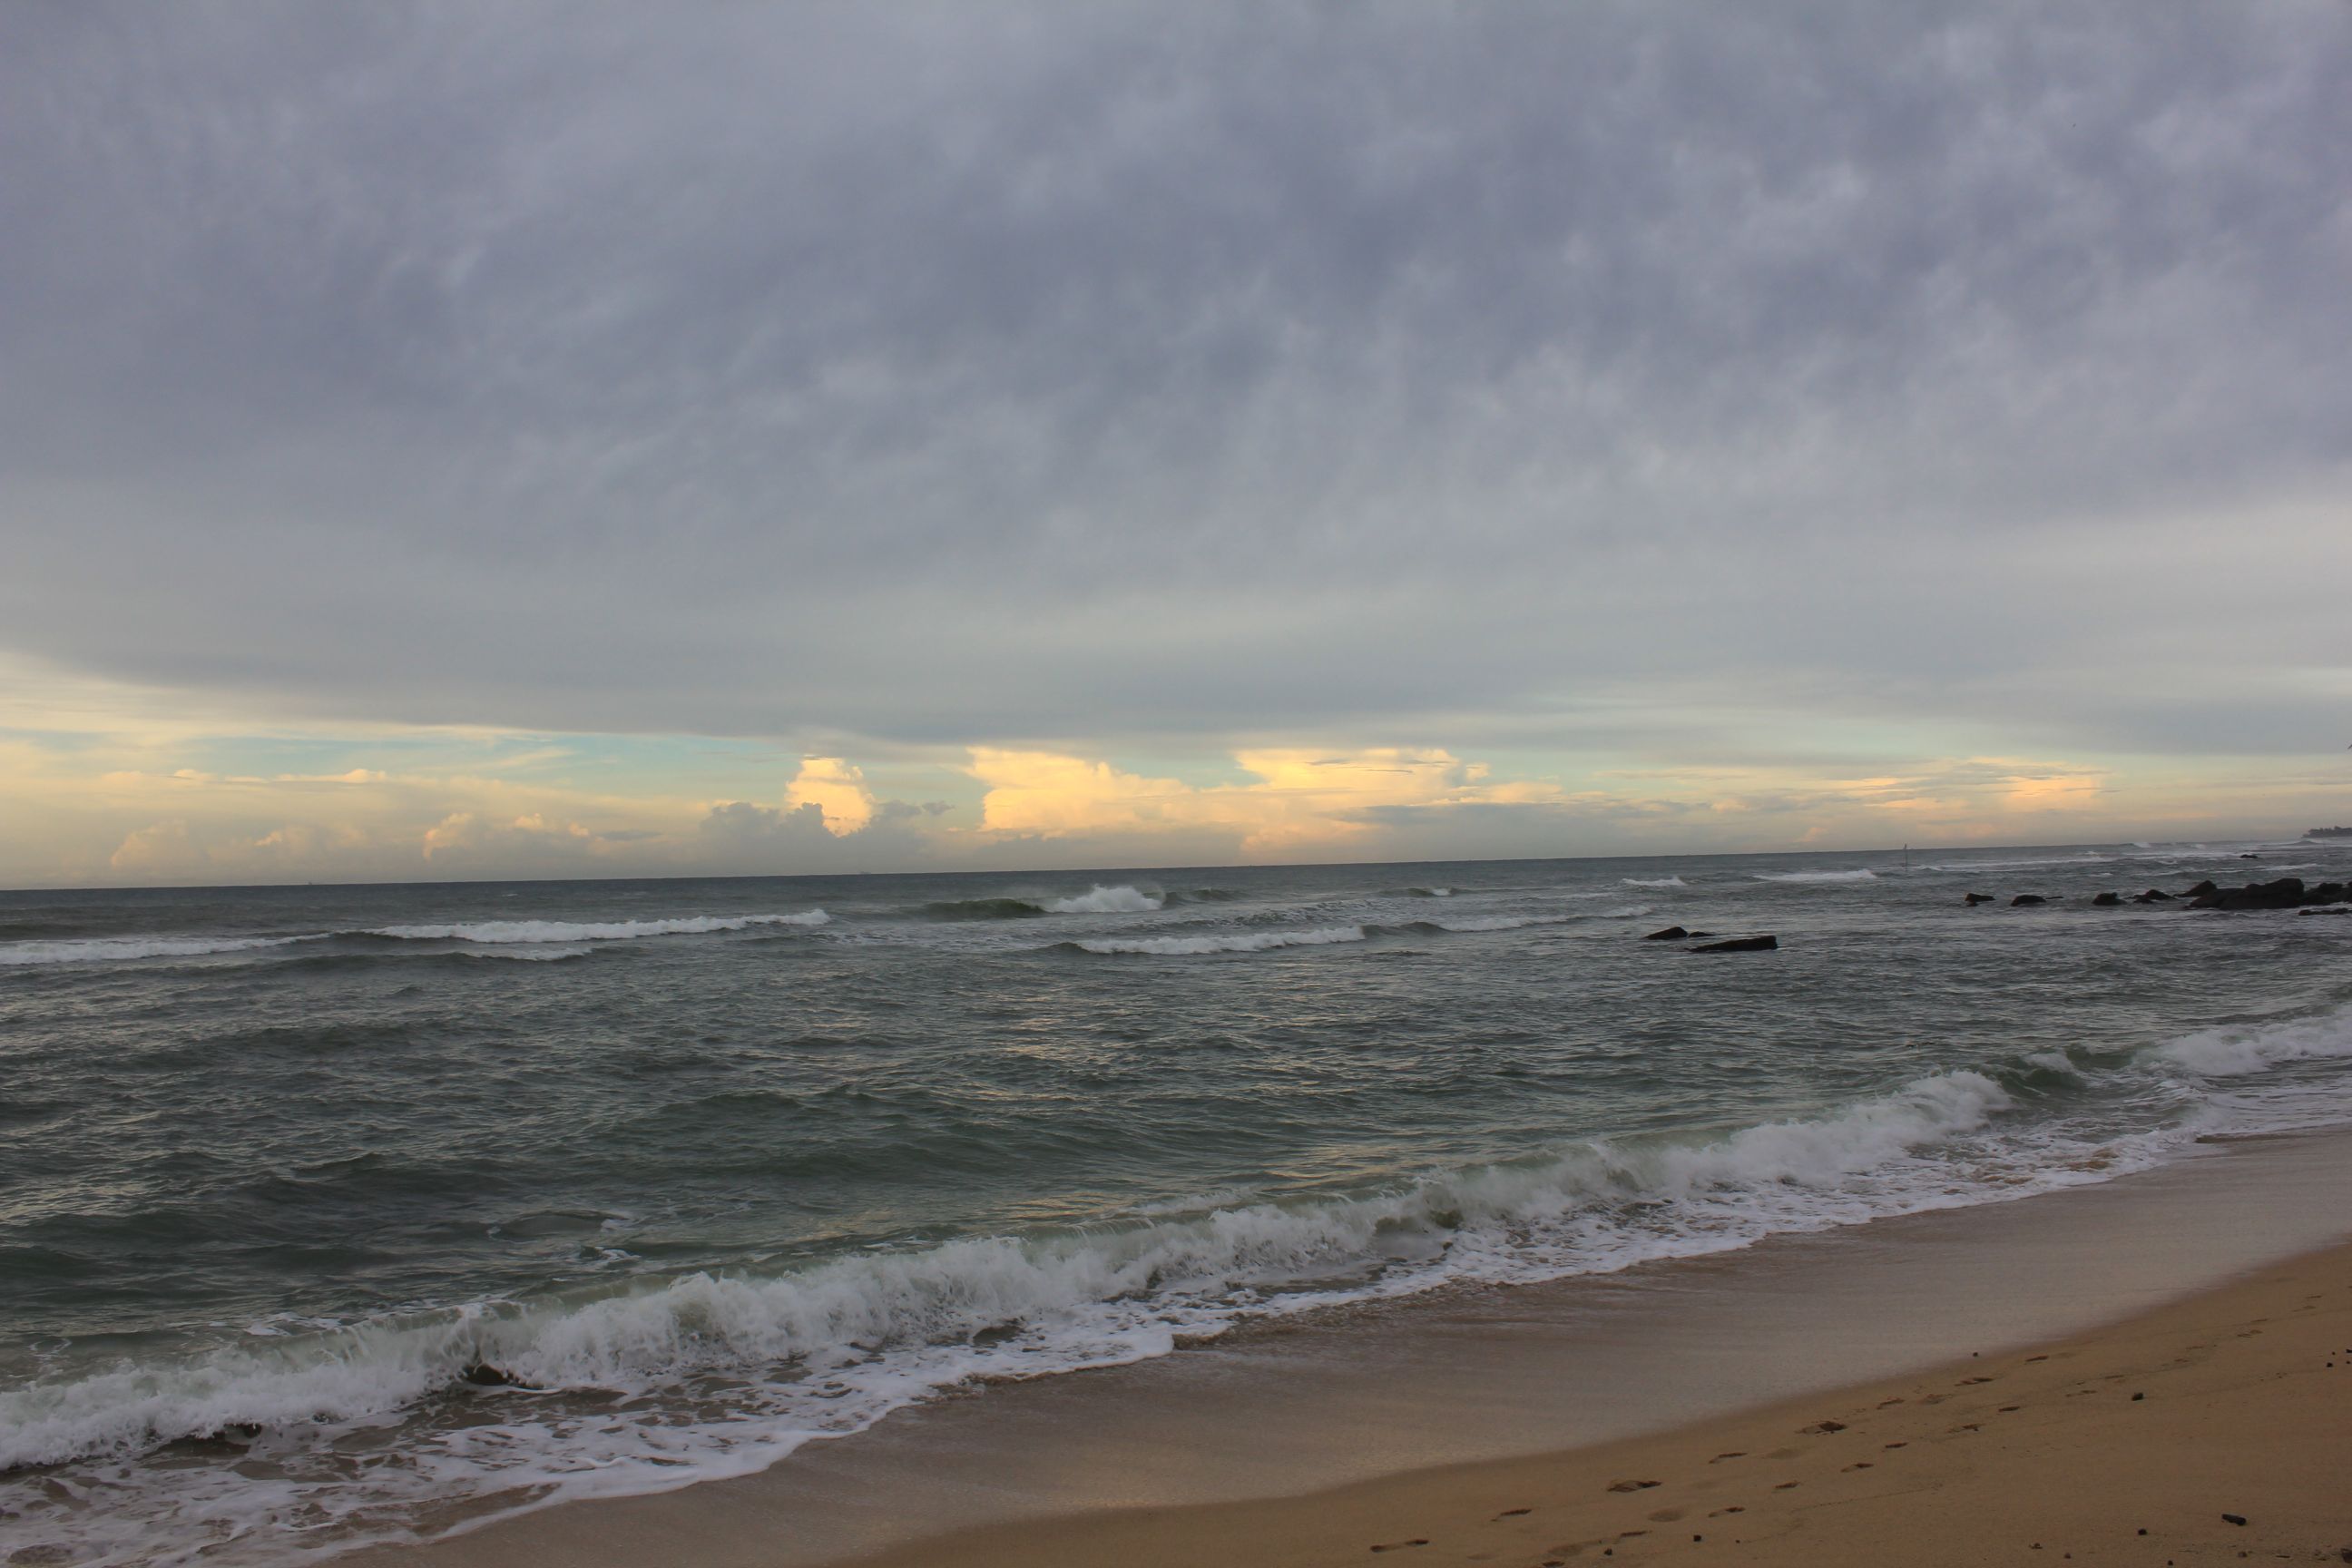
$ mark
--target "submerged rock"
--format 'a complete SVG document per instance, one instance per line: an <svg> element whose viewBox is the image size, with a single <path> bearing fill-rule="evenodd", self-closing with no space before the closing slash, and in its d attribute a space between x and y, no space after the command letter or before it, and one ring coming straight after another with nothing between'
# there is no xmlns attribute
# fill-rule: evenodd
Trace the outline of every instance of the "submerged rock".
<svg viewBox="0 0 2352 1568"><path fill-rule="evenodd" d="M1972 892L1964 895L1964 902L1969 906L1973 907L1979 904L1997 901L1996 896Z"/></svg>
<svg viewBox="0 0 2352 1568"><path fill-rule="evenodd" d="M1773 951L1778 949L1777 935L1767 934L1759 936L1727 940L1707 943L1689 950L1694 952L1727 952Z"/></svg>
<svg viewBox="0 0 2352 1568"><path fill-rule="evenodd" d="M1692 934L1680 925L1675 925L1648 934L1643 940L1657 941L1685 940Z"/></svg>
<svg viewBox="0 0 2352 1568"><path fill-rule="evenodd" d="M2021 894L2014 897L2010 900L2011 907L2027 907L2042 905L2046 903L2050 900L2042 895Z"/></svg>
<svg viewBox="0 0 2352 1568"><path fill-rule="evenodd" d="M2105 891L2096 895L2091 901L2095 907L2119 907L2124 900L2118 893L2112 891Z"/></svg>
<svg viewBox="0 0 2352 1568"><path fill-rule="evenodd" d="M2134 898L2134 902L2145 904L2159 901L2172 901L2176 896L2156 889L2150 889Z"/></svg>
<svg viewBox="0 0 2352 1568"><path fill-rule="evenodd" d="M2180 897L2191 899L2211 894L2218 890L2216 884L2210 879L2206 879L2200 882L2185 891Z"/></svg>

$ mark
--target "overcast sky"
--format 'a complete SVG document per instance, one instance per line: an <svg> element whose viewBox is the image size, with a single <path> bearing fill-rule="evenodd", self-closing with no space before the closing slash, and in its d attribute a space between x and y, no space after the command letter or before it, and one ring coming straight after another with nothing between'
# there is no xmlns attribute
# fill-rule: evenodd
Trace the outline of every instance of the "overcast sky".
<svg viewBox="0 0 2352 1568"><path fill-rule="evenodd" d="M2352 6L2336 0L2179 5L1061 3L723 5L58 4L0 12L0 883L1119 864L2199 837L2352 819Z"/></svg>

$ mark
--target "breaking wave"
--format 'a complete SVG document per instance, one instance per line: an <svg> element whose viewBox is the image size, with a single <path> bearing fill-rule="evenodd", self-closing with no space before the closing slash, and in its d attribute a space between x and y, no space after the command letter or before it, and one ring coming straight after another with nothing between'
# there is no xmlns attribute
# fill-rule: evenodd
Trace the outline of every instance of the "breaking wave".
<svg viewBox="0 0 2352 1568"><path fill-rule="evenodd" d="M398 940L436 940L493 944L521 944L618 941L654 936L716 933L765 926L822 926L832 919L822 908L800 912L726 917L690 917L663 920L579 922L539 920L407 925L377 928L359 934Z"/></svg>
<svg viewBox="0 0 2352 1568"><path fill-rule="evenodd" d="M1877 879L1874 872L1866 868L1843 870L1830 870L1752 873L1754 879L1769 882L1798 883L1838 883L1872 881Z"/></svg>
<svg viewBox="0 0 2352 1568"><path fill-rule="evenodd" d="M916 1397L977 1376L1033 1374L1165 1354L1181 1335L1213 1334L1239 1321L1328 1303L1411 1294L1454 1280L1514 1281L1613 1271L1644 1260L1739 1248L1768 1236L2010 1196L2084 1178L1981 1138L2016 1102L1991 1077L1961 1071L1932 1076L1819 1116L1754 1124L1719 1134L1590 1140L1536 1160L1472 1167L1360 1197L1176 1210L1131 1226L1034 1238L973 1237L909 1251L856 1254L765 1279L695 1273L553 1302L479 1301L458 1310L243 1345L182 1364L128 1367L0 1393L0 1468L141 1451L184 1437L379 1419L488 1369L530 1390L640 1394L709 1377L749 1379L702 1440L724 1451L764 1418L760 1465L813 1436L857 1428ZM667 1473L678 1434L660 1425L523 1407L505 1414L509 1441L467 1446L499 1487L549 1481L567 1491L642 1489ZM595 1481L495 1474L502 1465L529 1468L533 1454Z"/></svg>
<svg viewBox="0 0 2352 1568"><path fill-rule="evenodd" d="M2352 1008L2210 1030L2097 1063L2043 1050L1990 1069L1939 1071L1838 1106L1743 1124L1580 1141L1349 1194L1278 1199L1232 1193L1149 1204L1108 1225L856 1252L769 1273L688 1273L589 1283L529 1300L491 1300L341 1326L273 1321L244 1342L181 1361L125 1364L0 1392L0 1468L115 1460L184 1438L263 1442L282 1485L254 1489L227 1466L153 1467L85 1524L220 1547L224 1539L299 1558L344 1549L377 1525L388 1510L488 1499L484 1513L584 1497L669 1489L688 1480L760 1470L810 1440L860 1431L895 1410L979 1379L1034 1376L1151 1358L1248 1321L1471 1283L1518 1283L1615 1271L1646 1261L1738 1250L1764 1239L2103 1182L2190 1151L2227 1101L2178 1079L2244 1075L2313 1057L2352 1055ZM2095 1132L2071 1112L2087 1077L2164 1089L2179 1113L2141 1131ZM1215 952L1363 936L1349 927L1219 938L1156 938L1139 951ZM404 1432L401 1462L370 1468L356 1485L338 1442L392 1428Z"/></svg>
<svg viewBox="0 0 2352 1568"><path fill-rule="evenodd" d="M2153 1051L2153 1060L2207 1078L2237 1077L2260 1072L2284 1064L2308 1059L2352 1057L2352 1012L2336 1012L2324 1016L2226 1026L2205 1029Z"/></svg>
<svg viewBox="0 0 2352 1568"><path fill-rule="evenodd" d="M1215 935L1174 935L1155 937L1085 940L1065 944L1088 952L1106 955L1198 955L1255 952L1295 946L1335 944L1364 941L1369 933L1365 926L1354 925Z"/></svg>
<svg viewBox="0 0 2352 1568"><path fill-rule="evenodd" d="M150 958L202 956L268 949L330 939L334 933L313 933L282 937L143 937L26 942L0 944L0 967L105 962L121 962Z"/></svg>
<svg viewBox="0 0 2352 1568"><path fill-rule="evenodd" d="M1626 878L1621 879L1625 886L1650 888L1682 888L1688 885L1677 876L1668 876L1652 879Z"/></svg>
<svg viewBox="0 0 2352 1568"><path fill-rule="evenodd" d="M1084 894L1047 900L1043 907L1049 913L1127 913L1157 911L1165 900L1160 896L1142 892L1132 887L1096 885Z"/></svg>

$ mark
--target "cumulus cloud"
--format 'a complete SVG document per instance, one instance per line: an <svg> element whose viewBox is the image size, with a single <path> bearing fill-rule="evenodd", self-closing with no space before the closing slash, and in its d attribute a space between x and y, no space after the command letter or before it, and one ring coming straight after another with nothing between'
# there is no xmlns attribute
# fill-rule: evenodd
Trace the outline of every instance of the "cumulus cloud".
<svg viewBox="0 0 2352 1568"><path fill-rule="evenodd" d="M861 770L840 757L806 757L786 792L786 804L796 808L815 807L827 832L840 837L859 832L875 819L876 801Z"/></svg>

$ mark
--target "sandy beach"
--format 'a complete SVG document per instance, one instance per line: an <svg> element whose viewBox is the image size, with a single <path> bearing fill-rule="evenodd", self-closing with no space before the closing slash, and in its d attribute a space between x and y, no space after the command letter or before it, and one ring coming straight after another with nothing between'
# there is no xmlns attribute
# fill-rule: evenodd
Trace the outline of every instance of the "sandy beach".
<svg viewBox="0 0 2352 1568"><path fill-rule="evenodd" d="M1738 1563L1758 1564L1966 1564L2013 1561L2183 1564L2260 1560L2352 1563L2352 1247L2336 1247L2091 1333L1685 1426L1668 1434L1541 1457L1412 1473L1297 1498L1171 1510L1139 1510L1025 1523L930 1541L862 1560L877 1568L1129 1564L1137 1568L1287 1568L1365 1563Z"/></svg>

